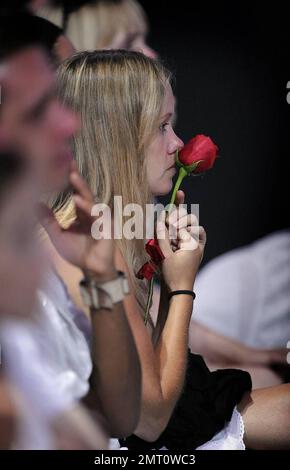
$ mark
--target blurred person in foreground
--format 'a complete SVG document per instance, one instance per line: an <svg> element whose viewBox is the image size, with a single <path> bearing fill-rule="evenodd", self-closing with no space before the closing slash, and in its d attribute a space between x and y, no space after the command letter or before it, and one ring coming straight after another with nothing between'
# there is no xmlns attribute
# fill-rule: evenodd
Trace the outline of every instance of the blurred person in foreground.
<svg viewBox="0 0 290 470"><path fill-rule="evenodd" d="M0 449L19 448L70 448L71 446L82 449L105 448L107 441L107 437L100 427L96 426L82 407L65 397L54 388L54 384L41 370L47 367L46 358L31 340L29 332L39 323L39 318L36 314L37 290L46 265L46 260L36 237L36 221L34 207L37 201L37 192L33 187L31 176L25 167L25 161L15 154L1 153L0 159L0 337L2 360L0 371ZM36 367L38 359L40 364ZM45 399L45 403L40 402Z"/></svg>
<svg viewBox="0 0 290 470"><path fill-rule="evenodd" d="M287 344L290 339L290 229L273 233L247 246L229 252L214 259L203 268L197 278L196 287L197 297L191 322L189 343L192 350L203 354L211 368L222 367L242 366L251 372L255 388L278 384L289 379L290 367L287 363Z"/></svg>
<svg viewBox="0 0 290 470"><path fill-rule="evenodd" d="M1 146L21 150L25 159L33 167L34 184L41 192L41 198L46 201L53 191L58 191L69 183L74 187L79 203L86 203L86 210L76 206L79 217L77 231L75 225L64 232L59 230L58 249L96 282L104 283L119 279L113 260L113 250L108 240L93 241L88 230L93 221L90 214L93 198L75 169L71 164L70 139L78 128L77 116L68 109L62 106L55 97L54 71L49 60L51 55L44 38L39 36L34 17L19 15L1 18L0 37L0 76L2 91L2 100L0 122ZM19 355L14 351L15 363L22 353L32 351L33 377L38 377L39 383L45 383L45 377L54 387L54 394L71 403L81 400L102 425L106 433L113 436L125 436L134 430L139 414L140 388L140 365L134 341L120 301L114 304L110 314L105 308L97 309L92 306L90 319L74 307L60 278L51 266L44 274L44 281L37 293L39 301L36 314L41 320L27 331L26 341L18 340ZM46 408L46 399L41 399L28 375L16 366L13 371L20 387L26 387L29 397L38 397L40 407ZM27 435L23 434L25 442L19 444L20 448L45 448L46 443L37 443L36 435L26 442ZM46 361L35 359L34 348L41 352ZM42 221L48 208L42 205L39 211ZM10 327L9 339L13 338L13 331ZM8 331L6 326L4 335L8 340ZM124 383L123 376L128 377Z"/></svg>

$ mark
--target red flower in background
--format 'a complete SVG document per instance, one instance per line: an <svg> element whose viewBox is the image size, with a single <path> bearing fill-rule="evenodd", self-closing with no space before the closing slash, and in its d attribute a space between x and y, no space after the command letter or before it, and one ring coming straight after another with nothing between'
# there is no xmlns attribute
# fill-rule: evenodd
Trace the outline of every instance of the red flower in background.
<svg viewBox="0 0 290 470"><path fill-rule="evenodd" d="M144 278L150 281L153 276L161 262L165 258L158 244L158 240L154 239L151 239L146 243L145 248L146 252L150 255L150 260L141 267L136 276L137 278L142 279Z"/></svg>

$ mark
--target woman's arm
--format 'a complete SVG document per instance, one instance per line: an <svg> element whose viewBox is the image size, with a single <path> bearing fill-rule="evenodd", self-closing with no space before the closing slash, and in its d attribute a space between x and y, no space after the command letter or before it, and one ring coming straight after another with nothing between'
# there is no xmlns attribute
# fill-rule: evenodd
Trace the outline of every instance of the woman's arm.
<svg viewBox="0 0 290 470"><path fill-rule="evenodd" d="M75 404L75 405L54 417L51 423L51 428L54 434L55 448L58 450L104 450L108 449L109 436L104 432L103 417L97 414L93 418L81 404Z"/></svg>
<svg viewBox="0 0 290 470"><path fill-rule="evenodd" d="M286 356L288 352L287 348L268 349L258 349L249 347L239 342L222 335L206 327L195 321L192 321L190 325L190 346L193 351L202 355L212 363L237 364L265 365L269 366L275 363L278 364L287 364Z"/></svg>
<svg viewBox="0 0 290 470"><path fill-rule="evenodd" d="M3 376L1 374L0 379L0 450L9 449L12 443L15 436L16 428L16 413L13 407L12 402L10 397L9 388Z"/></svg>
<svg viewBox="0 0 290 470"><path fill-rule="evenodd" d="M166 426L171 415L182 388L185 373L188 330L192 307L192 298L188 296L177 296L171 303L168 315L168 326L164 331L155 351L149 333L145 326L137 303L134 296L130 295L124 301L127 317L134 336L141 364L142 376L142 389L141 412L139 422L134 434L148 441L155 441ZM119 268L128 272L126 266L120 261Z"/></svg>
<svg viewBox="0 0 290 470"><path fill-rule="evenodd" d="M92 354L93 368L90 391L83 401L91 410L100 410L105 418L108 435L119 437L130 435L134 430L139 420L141 392L141 372L138 354L122 303L115 304L112 312L104 309L98 311L90 310L84 305L80 294L79 283L83 276L82 271L61 258L54 248L50 246L50 252L53 256L54 264L58 272L68 287L69 294L78 307L86 311L90 318L92 330Z"/></svg>
<svg viewBox="0 0 290 470"><path fill-rule="evenodd" d="M123 302L115 304L112 311L102 309L91 312L93 343L92 347L93 369L91 380L91 398L96 394L99 400L90 400L104 415L108 424L108 433L113 437L125 437L133 433L137 425L140 413L141 391L141 371L138 354L128 321L124 311Z"/></svg>
<svg viewBox="0 0 290 470"><path fill-rule="evenodd" d="M166 322L155 348L154 348L147 329L144 323L134 295L130 295L125 300L125 309L136 343L141 363L142 373L142 399L140 420L134 434L148 441L155 441L166 427L182 389L185 375L189 324L192 312L192 297L187 295L174 296L170 302ZM188 250L176 252L171 251L169 240L159 240L160 246L166 257L162 264L163 272L170 290L187 289L192 290L196 272L201 259L203 247L198 246L195 250ZM124 260L119 252L117 252L117 268L129 273Z"/></svg>

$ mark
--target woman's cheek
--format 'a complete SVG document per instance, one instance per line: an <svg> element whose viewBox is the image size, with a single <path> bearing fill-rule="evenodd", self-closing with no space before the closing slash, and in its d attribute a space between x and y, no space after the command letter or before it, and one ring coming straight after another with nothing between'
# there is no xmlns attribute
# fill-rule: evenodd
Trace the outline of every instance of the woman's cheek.
<svg viewBox="0 0 290 470"><path fill-rule="evenodd" d="M173 186L172 178L171 178L169 174L165 172L163 175L163 177L159 180L158 189L159 194L157 194L161 196L163 195L167 195L171 190Z"/></svg>

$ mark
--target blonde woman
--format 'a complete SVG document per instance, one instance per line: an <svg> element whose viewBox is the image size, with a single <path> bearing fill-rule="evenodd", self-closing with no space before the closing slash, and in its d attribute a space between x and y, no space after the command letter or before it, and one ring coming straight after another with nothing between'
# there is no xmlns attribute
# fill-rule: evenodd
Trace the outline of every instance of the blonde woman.
<svg viewBox="0 0 290 470"><path fill-rule="evenodd" d="M161 297L156 328L152 321L145 326L143 317L147 290L146 281L137 281L135 274L144 262L144 240L116 240L116 265L130 277L132 294L125 301L126 313L137 345L143 376L141 414L135 434L122 443L130 448L159 448L244 449L245 445L254 449L290 448L289 418L290 414L290 385L251 392L251 380L246 372L235 370L222 370L210 373L200 356L188 353L188 332L194 298L187 294L173 295L168 302L168 292L179 290L193 291L195 278L202 257L205 241L205 232L201 227L195 247L183 245L181 233L196 233L194 217L175 210L170 217L171 223L178 221L180 229L176 247L168 240L160 237L167 229L158 223L157 232L160 246L165 256L161 269ZM170 73L159 63L137 52L113 51L79 53L62 64L59 73L59 88L62 99L79 113L83 129L74 140L74 154L79 170L95 194L95 199L112 205L114 195L122 195L124 207L128 202L140 204L143 208L154 196L167 194L171 190L174 171L174 154L183 144L171 128L175 102L170 82ZM65 194L59 200L61 208L58 214L64 224L68 224L73 217L71 194ZM62 273L73 294L77 290L77 281L80 275L69 266L61 264ZM179 191L177 203L183 202L184 194Z"/></svg>
<svg viewBox="0 0 290 470"><path fill-rule="evenodd" d="M78 51L86 50L105 49L119 49L136 50L141 51L150 57L156 57L155 51L149 47L146 41L146 37L148 33L148 23L145 12L140 4L135 0L80 0L76 2L66 2L62 0L53 0L49 5L42 8L37 11L38 15L44 17L63 29L70 40Z"/></svg>

